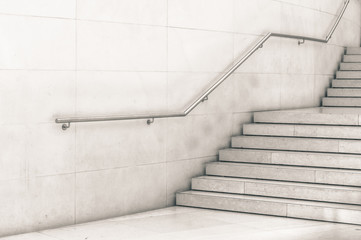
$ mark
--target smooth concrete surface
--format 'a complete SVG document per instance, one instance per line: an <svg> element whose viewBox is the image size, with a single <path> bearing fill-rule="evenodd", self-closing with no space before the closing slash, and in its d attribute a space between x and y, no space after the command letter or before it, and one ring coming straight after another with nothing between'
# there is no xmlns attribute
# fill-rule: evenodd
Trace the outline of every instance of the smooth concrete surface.
<svg viewBox="0 0 361 240"><path fill-rule="evenodd" d="M299 182L329 184L353 186L360 186L361 182L361 171L353 170L346 170L322 168L302 167L270 165L238 163L232 163L216 162L207 164L206 169L206 175L248 178L273 180Z"/></svg>
<svg viewBox="0 0 361 240"><path fill-rule="evenodd" d="M340 80L334 79L336 80L332 80L332 87L339 88L361 88L361 80Z"/></svg>
<svg viewBox="0 0 361 240"><path fill-rule="evenodd" d="M233 149L232 148L228 149L220 150L219 155L219 161L234 162L255 163L268 164L289 165L302 166L321 167L332 168L357 169L361 169L361 155L355 154L340 154L309 152L285 151L264 150L252 149Z"/></svg>
<svg viewBox="0 0 361 240"><path fill-rule="evenodd" d="M355 54L361 55L361 48L359 47L347 47L346 50L346 54L350 55Z"/></svg>
<svg viewBox="0 0 361 240"><path fill-rule="evenodd" d="M325 138L329 138L352 139L361 139L361 127L357 126L337 126L321 125L281 124L262 124L259 123L255 124L244 124L243 129L243 135L251 135L274 136L304 137Z"/></svg>
<svg viewBox="0 0 361 240"><path fill-rule="evenodd" d="M325 222L260 215L234 212L203 209L177 206L111 219L44 231L20 235L1 238L3 240L80 240L88 239L91 240L117 240L121 239L140 240L198 240L202 239L206 240L234 240L238 239L247 240L345 240L358 240L361 238L360 227L355 225L339 224Z"/></svg>
<svg viewBox="0 0 361 240"><path fill-rule="evenodd" d="M343 88L328 88L327 91L327 96L330 97L361 97L361 89Z"/></svg>
<svg viewBox="0 0 361 240"><path fill-rule="evenodd" d="M332 107L315 107L317 108L312 108L289 110L274 111L262 112L258 112L254 113L254 122L258 122L277 123L289 123L312 124L342 125L360 125L361 123L359 120L361 113L361 108L354 108ZM342 81L348 81L346 80L339 80Z"/></svg>
<svg viewBox="0 0 361 240"><path fill-rule="evenodd" d="M340 70L361 70L361 63L340 63Z"/></svg>
<svg viewBox="0 0 361 240"><path fill-rule="evenodd" d="M345 107L360 107L361 105L361 98L356 98L348 97L344 98L338 97L325 97L327 98L323 98L322 102L323 106L328 106Z"/></svg>
<svg viewBox="0 0 361 240"><path fill-rule="evenodd" d="M360 47L360 1L352 0L329 43L325 44L308 42L299 46L296 40L272 38L241 67L186 118L158 119L149 127L144 120L115 122L74 124L66 131L61 131L61 125L53 123L56 117L143 114L181 111L202 91L214 82L228 66L238 59L266 32L270 31L323 38L335 19L344 0L325 1L265 0L250 1L236 0L1 0L0 5L0 144L0 236L80 223L175 205L175 192L190 189L190 178L204 174L204 164L217 159L218 149L230 147L230 137L240 134L243 123L251 122L254 111L312 107L319 105L344 53L344 46Z"/></svg>
<svg viewBox="0 0 361 240"><path fill-rule="evenodd" d="M284 137L262 136L238 136L236 137L232 137L232 148L248 148L259 149L282 150L304 151L317 152L344 153L354 153L361 154L361 140L334 139L311 138L295 137Z"/></svg>
<svg viewBox="0 0 361 240"><path fill-rule="evenodd" d="M343 58L343 62L361 62L361 56L359 55L345 55Z"/></svg>
<svg viewBox="0 0 361 240"><path fill-rule="evenodd" d="M339 79L360 79L361 77L361 71L337 71L336 74L336 78Z"/></svg>
<svg viewBox="0 0 361 240"><path fill-rule="evenodd" d="M186 191L188 192L177 193L177 204L182 206L182 205L207 208L240 212L245 212L262 214L279 216L301 218L316 219L326 221L338 222L354 224L361 224L361 205L356 205L340 204L332 203L308 201L285 199L244 195L195 191Z"/></svg>
<svg viewBox="0 0 361 240"><path fill-rule="evenodd" d="M192 190L198 190L212 192L217 192L241 194L261 196L265 196L285 198L307 200L339 203L354 204L361 204L361 187L354 187L336 186L321 184L310 184L291 182L274 181L253 179L223 177L205 176L192 178Z"/></svg>

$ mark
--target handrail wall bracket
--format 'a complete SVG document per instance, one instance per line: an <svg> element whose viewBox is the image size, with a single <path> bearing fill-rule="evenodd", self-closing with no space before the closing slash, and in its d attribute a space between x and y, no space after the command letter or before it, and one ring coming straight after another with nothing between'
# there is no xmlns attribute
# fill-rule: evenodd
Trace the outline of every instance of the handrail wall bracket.
<svg viewBox="0 0 361 240"><path fill-rule="evenodd" d="M70 129L70 122L68 122L63 124L62 125L62 130L64 130L64 131L68 129L69 127Z"/></svg>
<svg viewBox="0 0 361 240"><path fill-rule="evenodd" d="M208 96L205 96L202 100L202 102L204 102L208 100Z"/></svg>
<svg viewBox="0 0 361 240"><path fill-rule="evenodd" d="M150 125L153 123L154 123L154 118L149 119L147 120L147 124Z"/></svg>
<svg viewBox="0 0 361 240"><path fill-rule="evenodd" d="M240 66L255 52L259 49L263 47L264 43L271 37L287 38L292 39L298 39L298 45L304 44L306 40L315 42L326 43L330 40L342 17L350 1L351 0L345 0L342 7L340 12L325 39L303 36L291 35L287 34L275 33L270 32L265 35L249 50L231 67L214 83L203 93L190 105L181 113L167 114L134 115L122 116L115 116L107 117L109 116L97 117L82 117L60 118L56 118L55 121L57 123L62 123L62 129L67 130L72 122L84 122L107 121L133 120L138 119L147 119L147 124L149 125L153 123L155 118L162 118L183 117L187 116L194 108L204 101L208 100L208 95L211 93L223 82Z"/></svg>

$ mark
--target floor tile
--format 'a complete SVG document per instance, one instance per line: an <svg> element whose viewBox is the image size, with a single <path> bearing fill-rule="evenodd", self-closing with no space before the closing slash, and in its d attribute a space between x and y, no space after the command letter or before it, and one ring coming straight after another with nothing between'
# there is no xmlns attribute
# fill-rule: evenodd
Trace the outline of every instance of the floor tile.
<svg viewBox="0 0 361 240"><path fill-rule="evenodd" d="M361 226L295 219L261 215L194 208L176 206L115 218L99 221L80 224L72 226L38 232L20 235L1 238L1 240L103 240L181 240L185 239L190 240L277 240L357 240L361 239Z"/></svg>

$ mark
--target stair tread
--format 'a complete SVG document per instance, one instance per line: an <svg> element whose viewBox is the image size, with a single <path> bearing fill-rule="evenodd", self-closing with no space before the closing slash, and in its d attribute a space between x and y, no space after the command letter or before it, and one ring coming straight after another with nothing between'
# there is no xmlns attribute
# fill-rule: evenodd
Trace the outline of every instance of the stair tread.
<svg viewBox="0 0 361 240"><path fill-rule="evenodd" d="M360 97L356 97L352 96L348 97L343 96L339 97L332 97L328 96L330 97L324 97L323 100L327 99L328 100L339 101L343 100L346 101L360 101Z"/></svg>
<svg viewBox="0 0 361 240"><path fill-rule="evenodd" d="M334 142L346 142L355 143L359 142L361 145L361 141L358 139L344 139L326 138L308 137L289 136L272 136L254 135L242 135L240 136L236 136L231 138L234 139L249 138L268 139L272 139L270 138L279 139L288 139L291 141L295 141L299 140L304 141L304 140L315 141L322 141L327 142L325 141Z"/></svg>
<svg viewBox="0 0 361 240"><path fill-rule="evenodd" d="M361 126L335 126L315 124L309 124L309 125L293 123L294 124L274 123L250 123L243 125L243 134L247 136L275 136L298 137L323 138L342 139L361 139Z"/></svg>
<svg viewBox="0 0 361 240"><path fill-rule="evenodd" d="M361 55L357 54L346 54L345 56L344 54L343 62L361 62Z"/></svg>
<svg viewBox="0 0 361 240"><path fill-rule="evenodd" d="M332 168L315 167L303 166L290 166L271 164L265 164L251 163L253 164L248 163L244 163L224 162L209 162L211 163L207 163L207 165L219 165L240 166L254 167L252 168L259 167L273 169L275 168L280 169L289 169L298 170L317 171L336 172L340 173L361 174L361 170L338 169Z"/></svg>
<svg viewBox="0 0 361 240"><path fill-rule="evenodd" d="M359 97L324 97L322 100L323 107L324 106L336 106L353 107L360 107L361 105L361 98Z"/></svg>
<svg viewBox="0 0 361 240"><path fill-rule="evenodd" d="M267 111L263 111L257 112L254 114L265 113L291 113L300 114L298 113L307 114L360 114L361 116L361 109L359 108L355 108L335 107L313 107L311 108L307 108L293 109L283 110Z"/></svg>
<svg viewBox="0 0 361 240"><path fill-rule="evenodd" d="M232 198L239 199L252 200L270 202L275 202L289 204L305 205L332 208L352 210L361 211L361 205L357 205L338 203L321 202L315 201L304 200L279 198L263 196L244 195L228 193L208 192L204 191L200 191L188 190L190 191L186 191L178 193L176 194L190 194L207 196L212 197Z"/></svg>
<svg viewBox="0 0 361 240"><path fill-rule="evenodd" d="M194 178L195 179L207 179L211 180L228 181L246 182L253 183L262 183L276 185L284 185L293 186L306 187L324 189L329 189L355 191L361 192L361 187L355 186L345 186L333 185L318 183L302 183L298 182L280 181L273 180L253 179L250 178L232 177L210 176L206 175L207 176L202 176Z"/></svg>
<svg viewBox="0 0 361 240"><path fill-rule="evenodd" d="M351 63L353 62L346 63L342 63L344 62L340 63L340 70L343 71L361 71L361 63Z"/></svg>
<svg viewBox="0 0 361 240"><path fill-rule="evenodd" d="M314 152L339 152L346 153L361 154L361 140L357 139L341 139L331 138L299 137L277 136L246 136L242 136L232 137L231 142L233 148L245 148L285 150L299 151Z"/></svg>
<svg viewBox="0 0 361 240"><path fill-rule="evenodd" d="M358 100L361 98L357 97L349 96L351 97L325 97L322 99L343 99L347 100L354 99Z"/></svg>
<svg viewBox="0 0 361 240"><path fill-rule="evenodd" d="M353 169L343 169L319 167L307 166L293 166L283 165L267 164L253 163L255 164L236 162L221 162L217 163L212 163L206 164L206 174L213 176L235 177L257 179L282 181L295 182L328 184L332 185L347 186L361 186L361 171Z"/></svg>
<svg viewBox="0 0 361 240"><path fill-rule="evenodd" d="M360 98L361 96L361 89L355 88L328 88L327 91L327 96L329 97L333 97L354 98Z"/></svg>
<svg viewBox="0 0 361 240"><path fill-rule="evenodd" d="M336 80L332 80L332 87L335 88L353 88L357 89L361 88L361 80L357 80L343 79L334 79Z"/></svg>
<svg viewBox="0 0 361 240"><path fill-rule="evenodd" d="M361 161L361 155L359 154L355 154L335 153L327 153L313 152L287 151L282 150L262 149L250 149L244 148L246 149L234 148L227 148L225 149L220 150L223 151L238 151L236 152L243 151L257 152L262 153L262 152L269 153L276 153L280 154L287 153L304 155L307 154L307 155L332 156L344 157L351 158L360 158Z"/></svg>
<svg viewBox="0 0 361 240"><path fill-rule="evenodd" d="M316 107L312 108L306 108L286 110L264 111L254 113L254 122L262 122L285 123L317 124L336 125L361 125L361 121L359 121L361 113L361 108L355 107Z"/></svg>
<svg viewBox="0 0 361 240"><path fill-rule="evenodd" d="M342 169L361 169L361 155L357 154L329 153L311 152L302 151L283 150L261 149L233 148L227 148L229 149L224 149L219 152L219 162L236 162L250 163L273 164L291 166L301 166L320 167Z"/></svg>
<svg viewBox="0 0 361 240"><path fill-rule="evenodd" d="M255 122L257 123L246 123L242 125L245 126L269 126L280 127L284 126L295 127L300 127L311 128L316 127L335 128L333 127L346 129L348 128L353 129L361 129L361 126L352 126L334 125L334 126L319 124L307 124L309 125L294 123L290 124L282 123L259 123Z"/></svg>

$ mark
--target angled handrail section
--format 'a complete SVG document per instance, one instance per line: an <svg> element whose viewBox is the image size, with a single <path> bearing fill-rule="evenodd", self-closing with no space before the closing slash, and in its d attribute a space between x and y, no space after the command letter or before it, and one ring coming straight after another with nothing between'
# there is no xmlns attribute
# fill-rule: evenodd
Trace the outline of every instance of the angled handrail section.
<svg viewBox="0 0 361 240"><path fill-rule="evenodd" d="M293 35L269 32L264 36L248 51L234 64L211 86L198 97L182 112L177 113L155 114L131 115L107 116L83 117L55 118L55 123L62 123L62 129L65 130L69 128L71 123L87 122L106 121L132 120L139 119L147 119L147 124L149 125L155 121L153 119L162 118L185 117L196 107L202 102L208 100L208 95L211 93L234 72L238 68L251 56L259 49L263 47L263 45L266 41L272 37L298 39L298 45L303 44L306 40L316 42L326 43L330 40L342 17L350 1L351 0L345 0L341 10L325 39L309 37L305 36Z"/></svg>

